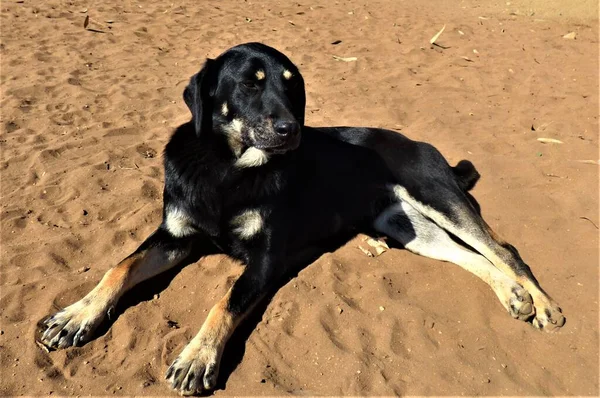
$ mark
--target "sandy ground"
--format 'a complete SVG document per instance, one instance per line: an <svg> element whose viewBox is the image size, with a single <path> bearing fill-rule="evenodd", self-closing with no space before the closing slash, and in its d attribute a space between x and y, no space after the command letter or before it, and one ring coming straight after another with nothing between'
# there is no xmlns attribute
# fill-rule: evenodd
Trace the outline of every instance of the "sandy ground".
<svg viewBox="0 0 600 398"><path fill-rule="evenodd" d="M568 322L561 332L548 335L509 317L486 284L456 266L393 250L371 259L358 251L359 237L333 253L325 254L278 291L268 306L243 327L227 351L218 395L599 395L598 368L598 6L596 1L511 1L482 7L477 1L348 1L300 3L283 1L31 1L1 1L2 111L0 143L1 150L0 395L170 395L162 378L169 363L198 330L211 306L225 293L230 279L240 268L223 256L212 256L142 286L127 297L114 324L86 346L47 354L33 342L39 318L82 297L107 269L135 249L160 222L162 182L161 151L174 127L190 118L181 96L185 84L207 56L215 56L230 46L247 41L263 41L287 53L300 67L308 84L307 123L311 125L369 125L401 130L410 137L434 143L452 163L468 157L484 176L474 192L490 225L518 248L548 292L561 304ZM443 25L447 27L435 47L428 41ZM338 62L331 56L357 57L356 62ZM563 144L542 144L537 138L554 138ZM82 28L85 15L91 17L90 30ZM562 36L575 31L575 40Z"/></svg>

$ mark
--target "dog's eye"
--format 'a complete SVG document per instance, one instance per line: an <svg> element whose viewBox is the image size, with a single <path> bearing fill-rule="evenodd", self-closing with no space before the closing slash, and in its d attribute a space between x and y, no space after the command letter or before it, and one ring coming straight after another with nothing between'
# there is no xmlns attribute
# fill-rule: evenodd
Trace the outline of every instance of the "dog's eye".
<svg viewBox="0 0 600 398"><path fill-rule="evenodd" d="M251 81L243 81L241 84L247 89L252 90L256 90L258 89L258 85L255 82Z"/></svg>

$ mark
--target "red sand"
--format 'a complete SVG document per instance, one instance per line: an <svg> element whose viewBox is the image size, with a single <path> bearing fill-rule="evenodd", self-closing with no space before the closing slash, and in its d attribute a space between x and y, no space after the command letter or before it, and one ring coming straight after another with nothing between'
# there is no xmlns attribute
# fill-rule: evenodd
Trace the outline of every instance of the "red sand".
<svg viewBox="0 0 600 398"><path fill-rule="evenodd" d="M84 347L46 354L34 342L37 321L45 315L82 297L109 268L136 248L160 222L162 182L161 151L174 127L190 118L180 95L189 77L198 70L206 56L215 56L230 46L247 41L263 41L285 52L300 66L308 86L307 123L311 125L363 125L399 129L412 138L434 143L452 163L464 158L472 160L483 176L474 192L490 225L518 248L550 295L561 304L568 322L559 333L545 334L508 316L488 286L456 266L393 250L371 259L357 249L359 237L333 253L325 254L279 291L248 336L225 361L242 358L217 394L239 395L330 394L363 395L598 395L598 180L598 2L499 2L502 6L482 6L473 1L352 1L301 3L278 1L163 2L159 1L2 1L1 237L0 306L0 395L170 395L163 378L166 367L201 326L209 308L226 292L229 277L240 269L224 256L209 257L191 265L133 301L108 330ZM446 28L438 41L444 48L429 45L429 39L445 24ZM92 18L90 27L107 33L83 30L84 16ZM338 62L331 56L358 57L356 62ZM539 137L559 139L564 144L542 144ZM575 41L562 37L576 31Z"/></svg>

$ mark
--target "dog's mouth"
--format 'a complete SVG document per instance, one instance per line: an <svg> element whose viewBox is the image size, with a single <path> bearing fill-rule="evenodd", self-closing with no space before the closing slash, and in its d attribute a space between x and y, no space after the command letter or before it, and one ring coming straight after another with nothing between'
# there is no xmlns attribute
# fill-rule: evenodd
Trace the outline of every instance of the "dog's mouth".
<svg viewBox="0 0 600 398"><path fill-rule="evenodd" d="M271 131L260 130L256 130L250 135L251 139L249 141L250 145L271 154L281 154L297 148L300 142L300 132L284 136L278 134L270 128Z"/></svg>
<svg viewBox="0 0 600 398"><path fill-rule="evenodd" d="M286 144L282 144L282 145L263 147L259 146L255 146L259 149L261 149L267 153L272 154L278 154L287 152L288 149Z"/></svg>
<svg viewBox="0 0 600 398"><path fill-rule="evenodd" d="M241 150L240 145L247 147L253 147L270 154L282 154L295 149L299 146L300 142L301 132L301 128L295 128L282 131L281 127L279 130L271 123L252 124L242 119L235 119L231 122L223 125L222 129L228 138L230 145L234 151Z"/></svg>
<svg viewBox="0 0 600 398"><path fill-rule="evenodd" d="M300 134L295 135L297 136L291 137L287 137L285 141L277 143L265 142L254 142L253 146L266 152L270 154L282 154L295 149L299 146L300 140Z"/></svg>

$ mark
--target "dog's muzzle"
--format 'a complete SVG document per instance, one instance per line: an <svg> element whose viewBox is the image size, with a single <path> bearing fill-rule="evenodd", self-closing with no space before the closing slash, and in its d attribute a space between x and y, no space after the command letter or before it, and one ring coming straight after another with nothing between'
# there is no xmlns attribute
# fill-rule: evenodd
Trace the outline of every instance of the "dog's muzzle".
<svg viewBox="0 0 600 398"><path fill-rule="evenodd" d="M254 146L267 152L272 153L283 153L297 148L300 142L301 130L300 124L294 120L280 120L274 122L272 125L272 132L266 137L257 136L257 141Z"/></svg>

